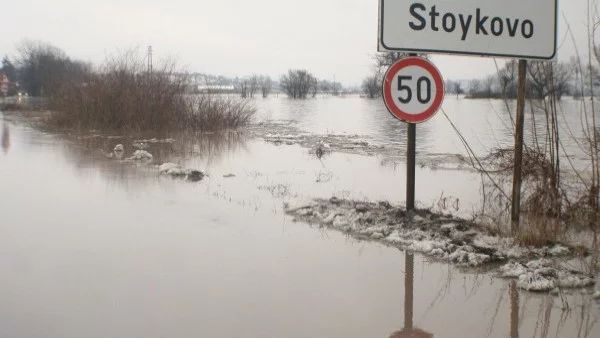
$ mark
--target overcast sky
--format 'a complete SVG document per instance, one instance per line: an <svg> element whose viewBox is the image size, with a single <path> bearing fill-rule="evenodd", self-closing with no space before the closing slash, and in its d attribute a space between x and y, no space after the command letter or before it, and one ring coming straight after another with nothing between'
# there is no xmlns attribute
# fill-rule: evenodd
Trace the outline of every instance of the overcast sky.
<svg viewBox="0 0 600 338"><path fill-rule="evenodd" d="M91 2L86 0L5 0L1 6L0 55L14 55L17 43L23 39L43 40L63 49L69 56L97 63L102 61L107 53L134 46L145 49L148 44L153 46L156 57L175 56L187 70L232 76L264 74L277 78L290 68L306 68L319 78L339 80L347 85L359 84L372 70L372 56L377 47L378 0L159 0L104 0ZM432 57L445 79L465 79L489 74L495 71L493 59L473 57L436 56ZM559 44L566 38L565 15L577 37L579 47L583 50L586 44L585 34L586 0L564 0L559 2ZM559 59L567 59L574 53L571 41L566 41L559 50ZM525 0L537 6L549 0ZM462 0L440 0L458 2Z"/></svg>

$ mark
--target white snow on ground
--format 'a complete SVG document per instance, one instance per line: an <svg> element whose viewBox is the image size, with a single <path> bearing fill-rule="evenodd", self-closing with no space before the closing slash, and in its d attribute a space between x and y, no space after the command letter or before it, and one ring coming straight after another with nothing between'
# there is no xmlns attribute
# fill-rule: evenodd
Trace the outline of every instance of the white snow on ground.
<svg viewBox="0 0 600 338"><path fill-rule="evenodd" d="M520 288L524 289L528 291L550 291L556 287L556 282L541 275L532 272L528 272L528 273L521 275L518 280L517 285Z"/></svg>
<svg viewBox="0 0 600 338"><path fill-rule="evenodd" d="M517 285L523 289L533 291L549 291L555 288L582 288L595 284L595 279L580 272L572 271L559 264L559 258L569 256L572 252L568 247L560 245L541 247L524 247L516 245L513 239L496 236L470 222L447 215L434 214L427 211L407 212L402 209L393 207L386 202L370 203L341 200L334 197L329 200L316 199L307 204L294 207L286 206L286 213L293 215L295 220L332 228L346 233L359 239L375 240L407 250L419 253L464 267L478 267L491 263L505 263L497 269L499 277L518 279Z"/></svg>
<svg viewBox="0 0 600 338"><path fill-rule="evenodd" d="M189 170L187 170L180 166L174 163L165 163L159 166L159 173L164 174L172 175L176 176L181 175L187 175Z"/></svg>
<svg viewBox="0 0 600 338"><path fill-rule="evenodd" d="M519 262L510 262L500 267L500 274L502 277L511 278L518 278L522 275L527 274L529 270L528 270L527 266L526 266Z"/></svg>
<svg viewBox="0 0 600 338"><path fill-rule="evenodd" d="M566 247L559 244L555 245L555 246L548 250L548 253L553 256L561 256L569 254L569 249Z"/></svg>
<svg viewBox="0 0 600 338"><path fill-rule="evenodd" d="M563 271L559 271L557 281L558 279L558 286L562 288L580 288L593 286L595 284L595 280L588 276L584 276L574 275L568 272Z"/></svg>
<svg viewBox="0 0 600 338"><path fill-rule="evenodd" d="M160 175L161 174L169 175L173 177L184 177L189 179L193 181L198 181L202 179L205 175L201 171L193 169L187 169L180 166L174 163L164 163L158 167Z"/></svg>
<svg viewBox="0 0 600 338"><path fill-rule="evenodd" d="M594 279L589 276L563 269L552 260L544 258L530 261L525 264L518 262L510 262L500 267L500 276L508 278L519 278L517 286L526 290L535 291L550 291L556 287L563 288L582 288L591 286L595 283Z"/></svg>
<svg viewBox="0 0 600 338"><path fill-rule="evenodd" d="M152 154L144 150L136 150L132 156L126 159L131 160L152 160L153 158Z"/></svg>

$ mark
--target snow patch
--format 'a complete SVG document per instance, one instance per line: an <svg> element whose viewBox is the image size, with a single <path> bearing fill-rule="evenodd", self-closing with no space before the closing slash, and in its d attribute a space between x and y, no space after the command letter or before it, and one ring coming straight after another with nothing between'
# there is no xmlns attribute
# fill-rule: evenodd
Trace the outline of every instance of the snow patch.
<svg viewBox="0 0 600 338"><path fill-rule="evenodd" d="M384 203L359 202L333 197L329 199L314 199L310 203L294 208L286 206L286 213L294 216L294 220L335 228L359 239L377 240L402 249L420 253L461 266L471 268L478 267L491 263L506 263L496 270L501 277L518 279L518 286L523 289L533 291L549 291L557 287L564 288L582 288L595 284L595 279L582 273L573 271L559 264L558 257L571 254L571 250L561 245L538 247L523 247L515 244L513 239L493 235L469 221L446 215L437 214L422 210L415 213Z"/></svg>
<svg viewBox="0 0 600 338"><path fill-rule="evenodd" d="M568 272L564 272L560 271L562 272L558 272L558 286L562 288L582 288L592 286L595 284L595 281L591 278L587 276L574 275L574 274Z"/></svg>
<svg viewBox="0 0 600 338"><path fill-rule="evenodd" d="M131 157L127 158L129 160L135 160L139 161L148 160L152 160L153 158L152 154L144 150L136 150Z"/></svg>
<svg viewBox="0 0 600 338"><path fill-rule="evenodd" d="M548 252L550 255L555 256L563 256L567 255L571 253L569 249L566 247L559 244L557 244L549 249Z"/></svg>
<svg viewBox="0 0 600 338"><path fill-rule="evenodd" d="M543 259L533 260L531 261L526 264L526 265L529 269L533 269L533 270L545 268L552 266L553 263L552 260L541 258Z"/></svg>
<svg viewBox="0 0 600 338"><path fill-rule="evenodd" d="M548 279L541 275L532 272L528 272L528 273L521 275L517 283L517 286L522 289L529 291L533 291L546 292L551 290L556 287L556 283L554 280Z"/></svg>
<svg viewBox="0 0 600 338"><path fill-rule="evenodd" d="M549 291L555 287L566 288L582 288L591 286L595 284L595 280L588 276L578 273L566 270L561 270L557 268L552 260L546 259L533 260L525 264L518 262L511 262L500 267L500 276L508 278L519 278L518 286L524 289L534 291ZM554 286L551 288L549 282ZM551 289L545 290L546 287Z"/></svg>
<svg viewBox="0 0 600 338"><path fill-rule="evenodd" d="M177 164L171 163L164 163L159 166L159 173L169 175L173 177L184 177L192 181L199 181L204 177L204 173L198 170L192 169L186 169Z"/></svg>
<svg viewBox="0 0 600 338"><path fill-rule="evenodd" d="M382 233L376 232L371 235L371 238L376 240L383 239L384 237L384 235Z"/></svg>
<svg viewBox="0 0 600 338"><path fill-rule="evenodd" d="M501 276L503 277L510 278L517 278L521 276L522 275L527 274L528 270L527 266L523 265L522 263L516 262L510 262L500 267Z"/></svg>

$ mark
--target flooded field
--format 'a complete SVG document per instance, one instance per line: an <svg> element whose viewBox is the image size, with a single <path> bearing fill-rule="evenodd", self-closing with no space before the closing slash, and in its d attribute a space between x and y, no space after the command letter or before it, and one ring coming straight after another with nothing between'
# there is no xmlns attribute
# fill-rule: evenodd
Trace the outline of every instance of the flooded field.
<svg viewBox="0 0 600 338"><path fill-rule="evenodd" d="M154 156L151 164L108 158L116 144L124 144L125 157L132 155L136 138L92 133L65 135L43 132L18 115L0 115L0 266L4 272L0 282L0 337L388 337L401 331L400 337L419 332L424 337L600 337L600 301L592 299L593 288L572 290L557 296L516 290L511 282L481 270L465 270L373 242L359 242L343 234L297 223L284 214L284 204L334 196L358 200L403 203L405 179L404 149L405 127L390 116L381 102L352 97L295 101L277 97L256 100L259 124L244 132L206 135L202 137L174 136L173 142L143 142ZM480 176L464 164L465 149L443 113L417 128L417 204L468 217L478 209L480 198ZM513 144L510 123L501 102L447 98L443 109L478 154ZM205 172L208 176L196 183L158 174L157 164L172 162ZM585 168L584 156L575 142L565 138L566 155ZM575 113L564 121L576 139L582 137L580 118ZM314 154L314 145L323 144L326 154L320 158ZM577 101L564 100L568 109L577 109ZM441 197L448 197L448 204L440 205Z"/></svg>

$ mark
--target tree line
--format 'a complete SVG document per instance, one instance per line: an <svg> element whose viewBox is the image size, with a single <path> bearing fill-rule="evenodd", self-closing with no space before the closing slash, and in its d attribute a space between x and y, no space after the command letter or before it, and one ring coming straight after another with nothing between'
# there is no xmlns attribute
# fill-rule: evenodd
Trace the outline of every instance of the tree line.
<svg viewBox="0 0 600 338"><path fill-rule="evenodd" d="M91 72L92 67L89 63L72 59L66 55L63 51L51 45L42 42L26 41L18 45L17 50L17 57L12 60L6 55L3 59L1 72L5 74L13 85L10 86L8 95L13 95L19 92L23 92L33 96L49 96L54 93L67 82L77 81L81 82L85 81L86 76Z"/></svg>
<svg viewBox="0 0 600 338"><path fill-rule="evenodd" d="M382 94L382 88L383 78L387 68L399 60L409 56L409 53L405 52L378 52L373 56L374 68L373 72L368 76L364 78L361 84L362 93L368 98L372 99L380 97ZM419 55L419 56L427 58L427 55Z"/></svg>
<svg viewBox="0 0 600 338"><path fill-rule="evenodd" d="M572 85L574 82L578 68L574 61L562 62L530 61L528 64L526 76L526 94L529 99L543 99L551 94L555 95L558 99L565 95L574 95L576 86ZM467 97L472 98L504 98L513 99L517 97L518 64L518 60L510 60L502 68L498 69L497 74L488 76L482 79L473 79L469 81L468 86Z"/></svg>
<svg viewBox="0 0 600 338"><path fill-rule="evenodd" d="M531 99L543 99L552 94L559 99L565 95L581 96L585 92L589 92L589 87L583 91L575 85L582 78L593 78L595 83L600 84L600 68L594 67L584 70L585 74L581 73L576 61L572 60L568 62L529 61L526 77L526 87L527 97ZM473 79L466 81L447 80L445 84L446 93L460 95L465 94L467 98L501 98L514 99L517 95L517 81L518 61L510 60L502 68L498 69L497 74L478 79ZM383 77L388 67L398 60L408 56L405 52L380 52L374 56L374 70L371 75L364 78L361 85L362 93L367 97L372 99L381 97Z"/></svg>
<svg viewBox="0 0 600 338"><path fill-rule="evenodd" d="M341 94L343 87L338 81L319 80L311 73L307 70L303 69L290 69L286 74L282 75L279 84L280 89L289 97L295 99L305 99L309 97L314 97L318 94L316 93L329 94L336 96Z"/></svg>

